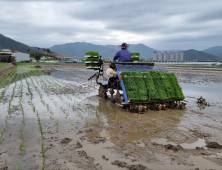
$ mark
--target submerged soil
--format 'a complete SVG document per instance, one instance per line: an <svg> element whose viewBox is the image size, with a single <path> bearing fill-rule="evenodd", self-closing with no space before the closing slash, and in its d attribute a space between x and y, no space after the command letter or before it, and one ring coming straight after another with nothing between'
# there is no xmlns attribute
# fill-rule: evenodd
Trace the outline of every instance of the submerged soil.
<svg viewBox="0 0 222 170"><path fill-rule="evenodd" d="M19 155L20 150L19 148L21 139L20 130L22 122L22 112L18 102L21 95L21 88L22 84L19 80L16 87L14 82L9 87L0 103L1 112L0 117L0 131L4 128L7 110L13 88L15 87L14 99L11 105L11 114L8 120L9 124L8 128L4 134L4 139L0 146L0 169L16 169L20 167L23 169L41 169L44 164L44 169L69 169L96 170L100 169L109 170L119 169L132 170L142 170L151 169L156 170L177 169L181 170L188 169L222 169L222 144L221 140L222 136L222 98L221 94L222 82L222 71L211 71L207 69L197 70L187 68L183 71L179 68L168 69L177 75L179 83L183 90L187 107L183 110L170 109L158 111L148 110L143 114L128 112L109 100L105 100L98 97L98 86L94 80L88 81L88 77L94 74L96 71L86 70L82 65L74 66L38 66L38 69L43 71L49 76L32 76L38 83L39 90L45 103L45 106L39 96L38 92L32 84L30 78L27 79L33 94L33 102L41 120L44 133L42 137L39 129L38 120L36 114L30 104L30 94L28 90L28 86L25 79L22 80L23 84L23 104L25 115L25 124L24 128L26 145L26 153L21 158ZM44 140L44 144L46 159L43 165L41 145ZM201 96L206 99L207 104L199 104L195 101ZM60 85L48 78L50 77L64 84Z"/></svg>

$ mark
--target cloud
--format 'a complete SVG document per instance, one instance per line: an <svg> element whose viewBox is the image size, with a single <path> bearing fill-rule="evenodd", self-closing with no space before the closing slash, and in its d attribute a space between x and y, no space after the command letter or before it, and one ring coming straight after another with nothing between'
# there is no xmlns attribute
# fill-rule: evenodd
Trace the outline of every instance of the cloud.
<svg viewBox="0 0 222 170"><path fill-rule="evenodd" d="M222 13L220 8L222 5L222 1L218 0L211 1L203 0L201 2L198 0L187 1L183 0L170 0L166 1L158 0L125 0L121 1L117 0L108 1L100 0L66 0L62 1L54 0L4 0L0 2L1 9L0 14L0 33L16 40L32 46L49 47L58 44L73 42L89 42L102 45L113 44L119 44L124 41L132 44L137 43L143 43L148 46L155 48L165 49L170 48L180 48L187 49L191 47L195 49L201 49L222 44L218 37L221 37L222 21Z"/></svg>

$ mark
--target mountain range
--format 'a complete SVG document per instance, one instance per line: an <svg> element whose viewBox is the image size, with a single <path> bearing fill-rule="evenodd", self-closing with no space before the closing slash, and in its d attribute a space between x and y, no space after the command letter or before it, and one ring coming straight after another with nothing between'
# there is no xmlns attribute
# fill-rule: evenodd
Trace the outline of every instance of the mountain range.
<svg viewBox="0 0 222 170"><path fill-rule="evenodd" d="M73 57L81 57L85 56L85 52L90 51L97 51L105 58L113 58L114 56L120 48L118 45L106 45L106 46L91 44L93 43L80 42L76 42L74 43L69 43L60 45L56 45L50 48L50 50L54 51L59 54L66 54ZM219 57L212 54L209 54L205 52L192 49L188 50L184 50L184 60L187 61L222 61L222 57ZM140 53L140 57L146 59L152 59L153 57L153 52L156 51L156 50L149 47L143 44L131 44L128 49L129 51L134 52L138 52Z"/></svg>
<svg viewBox="0 0 222 170"><path fill-rule="evenodd" d="M97 45L90 43L80 42L77 42L73 43L69 43L60 45L56 45L50 48L50 50L54 51L59 54L66 54L70 56L82 57L85 56L85 52L90 51L98 51L100 55L104 57L105 58L113 58L114 56L120 48L118 45L107 45L105 46L101 45ZM140 52L140 57L143 58L152 58L153 56L153 51L155 51L155 50L142 44L133 44L129 46L128 50L132 52Z"/></svg>
<svg viewBox="0 0 222 170"><path fill-rule="evenodd" d="M198 51L193 49L189 50L184 51L184 60L187 61L222 61L222 58L211 54L208 54L202 51Z"/></svg>
<svg viewBox="0 0 222 170"><path fill-rule="evenodd" d="M29 53L31 51L38 52L40 53L47 52L47 49L35 47L31 47L27 45L20 42L14 40L1 34L0 35L0 50L3 49L11 49L12 53L14 51L18 51L26 53ZM50 52L53 53L55 52Z"/></svg>
<svg viewBox="0 0 222 170"><path fill-rule="evenodd" d="M120 48L119 45L105 45L107 46L100 45L96 45L91 43L81 42L76 42L74 43L68 43L59 45L55 45L50 48L51 52L51 53L55 53L59 54L68 55L72 57L83 57L85 56L85 52L90 51L97 51L105 58L113 58L114 56ZM188 50L184 50L184 60L189 61L222 61L222 46L215 46L217 47L212 47L202 51L194 50L195 49ZM28 53L30 49L30 51L38 52L42 53L48 51L45 48L31 47L27 45L14 40L1 34L0 35L0 49L2 48L10 49L13 51L18 51L26 53ZM140 53L140 57L146 59L152 59L153 57L153 52L158 50L149 47L143 44L130 44L128 50L132 52L138 52ZM165 50L168 51L170 50Z"/></svg>
<svg viewBox="0 0 222 170"><path fill-rule="evenodd" d="M203 50L203 52L214 55L218 57L222 57L222 46L217 46L213 47Z"/></svg>

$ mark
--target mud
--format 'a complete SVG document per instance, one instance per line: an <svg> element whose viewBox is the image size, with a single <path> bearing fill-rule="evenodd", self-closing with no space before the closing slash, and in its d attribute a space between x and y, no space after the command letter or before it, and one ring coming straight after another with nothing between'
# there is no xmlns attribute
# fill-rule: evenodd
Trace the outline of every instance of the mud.
<svg viewBox="0 0 222 170"><path fill-rule="evenodd" d="M117 160L111 163L114 165L118 165L116 166L123 168L127 168L129 170L148 170L147 167L144 166L140 164L136 165L129 165L125 162L119 161Z"/></svg>
<svg viewBox="0 0 222 170"><path fill-rule="evenodd" d="M205 142L207 143L206 146L206 147L211 148L222 148L222 145L221 145L216 142Z"/></svg>
<svg viewBox="0 0 222 170"><path fill-rule="evenodd" d="M22 119L21 107L18 105L21 94L20 88L22 84L18 82L15 91L15 96L11 108L12 114L8 118L9 126L4 135L4 139L0 147L0 168L17 169L16 163L19 159L22 169L41 169L42 165L42 158L41 145L44 140L46 160L44 164L46 169L106 169L110 170L119 169L141 170L146 169L161 170L170 169L222 169L222 151L221 147L222 129L222 124L221 109L222 103L220 90L222 86L220 79L222 77L214 71L203 70L207 74L203 75L200 71L193 70L184 72L180 70L173 69L177 76L186 98L187 106L185 110L178 110L170 109L158 111L148 110L143 114L132 113L125 110L108 100L103 100L97 96L98 86L94 80L88 82L87 77L93 75L94 71L84 69L84 66L73 67L71 66L45 66L38 69L45 70L48 75L62 81L66 86L47 85L43 83L40 77L36 77L45 102L50 106L53 111L53 116L44 104L42 104L39 96L34 87L30 85L33 93L33 101L40 116L42 123L44 134L42 138L41 136L36 115L28 102L30 98L25 80L23 80L24 87L23 92L25 116L26 125L24 130L26 134L26 153L23 158L19 158L20 130ZM0 101L1 112L0 119L0 130L4 128L8 104L14 84L12 83L9 89L6 93L4 100ZM210 105L201 106L196 103L197 99L202 95ZM52 91L51 86L57 87ZM65 88L69 86L72 90ZM60 96L54 94L58 92Z"/></svg>

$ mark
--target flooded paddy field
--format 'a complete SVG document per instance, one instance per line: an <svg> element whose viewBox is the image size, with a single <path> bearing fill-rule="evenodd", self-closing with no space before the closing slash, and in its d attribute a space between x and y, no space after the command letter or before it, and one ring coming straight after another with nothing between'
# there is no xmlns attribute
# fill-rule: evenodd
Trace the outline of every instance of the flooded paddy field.
<svg viewBox="0 0 222 170"><path fill-rule="evenodd" d="M27 65L20 65L0 79L0 169L22 169L26 170L30 169L66 170L70 169L89 170L99 169L110 170L145 170L149 169L158 170L174 169L178 170L193 169L222 169L222 91L222 71L218 70L178 68L169 68L169 71L175 72L188 104L185 110L170 109L158 111L148 110L143 114L128 112L110 101L98 97L98 86L94 80L88 81L88 77L95 73L95 71L87 70L82 65L74 66L42 66L34 67ZM207 104L198 104L196 99L201 96L206 99Z"/></svg>

